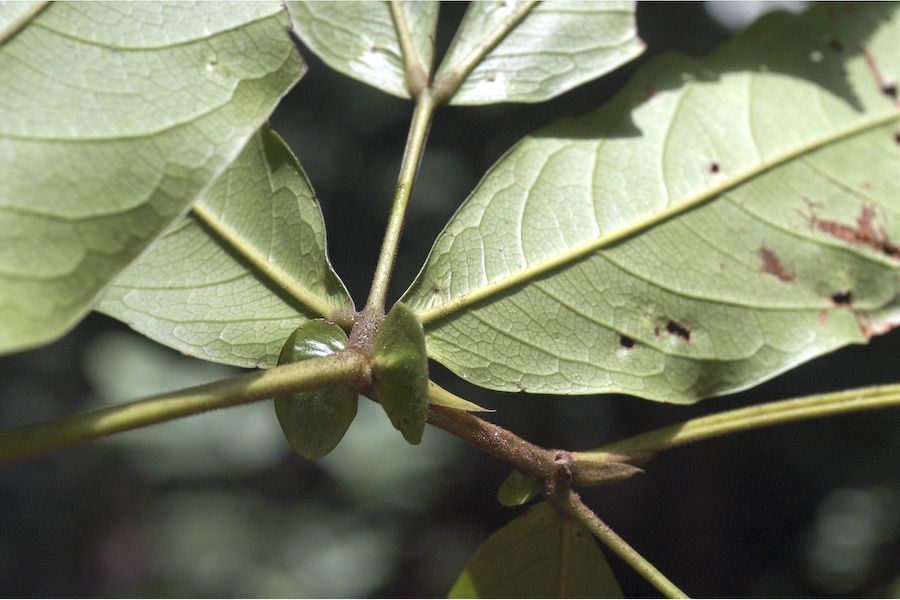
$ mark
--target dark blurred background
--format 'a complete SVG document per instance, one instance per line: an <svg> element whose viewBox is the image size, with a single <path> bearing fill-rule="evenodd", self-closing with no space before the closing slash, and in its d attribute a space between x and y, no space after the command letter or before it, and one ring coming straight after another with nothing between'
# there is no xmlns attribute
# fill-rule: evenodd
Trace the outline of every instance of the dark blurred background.
<svg viewBox="0 0 900 600"><path fill-rule="evenodd" d="M314 464L297 458L283 439L269 402L159 425L0 469L0 596L444 596L480 541L521 511L500 506L494 495L509 468L430 427L420 447L407 446L374 404L365 401L347 437L332 455ZM586 491L584 497L603 519L685 591L694 596L899 596L900 588L900 411L888 410L789 425L732 436L664 453L648 464L646 474L615 486ZM271 122L294 149L317 191L327 221L331 260L359 306L364 302L381 240L411 112L410 104L338 75L304 50L311 70L276 112ZM418 271L436 234L486 170L518 138L556 118L588 112L609 98L641 64L665 49L701 56L728 38L741 21L715 21L703 4L641 4L637 24L649 49L638 61L546 104L441 109L437 115L409 211L390 300L396 299ZM579 450L710 412L799 395L898 380L898 330L862 347L850 347L810 363L747 392L683 408L619 396L561 397L493 393L467 385L435 364L432 376L445 387L496 411L489 418L536 443ZM66 337L40 350L0 358L0 427L7 428L227 376L236 370L189 359L140 337L112 319L93 314ZM656 592L614 556L609 559L627 596L655 596ZM466 5L443 6L438 48L445 48Z"/></svg>

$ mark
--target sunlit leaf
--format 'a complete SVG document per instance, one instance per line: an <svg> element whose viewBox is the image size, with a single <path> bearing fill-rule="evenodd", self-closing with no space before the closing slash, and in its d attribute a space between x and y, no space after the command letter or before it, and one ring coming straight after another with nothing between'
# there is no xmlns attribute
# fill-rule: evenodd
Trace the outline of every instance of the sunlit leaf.
<svg viewBox="0 0 900 600"><path fill-rule="evenodd" d="M425 323L429 354L471 382L494 389L563 393L626 392L653 399L687 402L745 387L847 343L858 343L900 324L900 112L895 83L900 79L900 20L896 4L827 5L817 7L804 16L772 15L702 62L669 55L644 68L618 97L591 116L559 122L522 140L495 165L440 235L422 272L403 299Z"/></svg>
<svg viewBox="0 0 900 600"><path fill-rule="evenodd" d="M408 98L404 57L394 20L388 2L356 1L338 2L288 1L287 5L292 17L295 32L309 49L335 70L396 96ZM438 13L438 2L425 0L399 2L419 62L426 73L430 73L433 59L434 39Z"/></svg>
<svg viewBox="0 0 900 600"><path fill-rule="evenodd" d="M274 108L281 96L302 76L305 67L285 29L289 21L281 3L146 3L52 3L3 41L0 52L0 154L3 175L0 179L0 351L8 352L38 345L60 336L88 311L98 292L188 207L237 155ZM7 4L1 19L11 19Z"/></svg>
<svg viewBox="0 0 900 600"><path fill-rule="evenodd" d="M451 100L451 104L469 105L502 102L539 102L556 96L612 70L640 54L645 46L636 33L635 2L609 1L557 0L535 4L526 0L504 2L472 2L448 52L436 74L436 78L457 68L490 37L493 31L515 19L521 11L527 13L471 71Z"/></svg>
<svg viewBox="0 0 900 600"><path fill-rule="evenodd" d="M574 597L599 598L622 597L622 593L600 549L588 531L575 521L563 521L548 503L540 503L489 537L475 552L449 594L449 598L559 598Z"/></svg>
<svg viewBox="0 0 900 600"><path fill-rule="evenodd" d="M325 228L320 208L303 170L282 140L266 127L255 137L229 169L195 205L191 213L156 243L153 248L118 277L106 292L98 309L123 321L146 336L193 356L239 366L274 366L284 341L299 324L337 309L353 309L352 301L328 263L325 244Z"/></svg>

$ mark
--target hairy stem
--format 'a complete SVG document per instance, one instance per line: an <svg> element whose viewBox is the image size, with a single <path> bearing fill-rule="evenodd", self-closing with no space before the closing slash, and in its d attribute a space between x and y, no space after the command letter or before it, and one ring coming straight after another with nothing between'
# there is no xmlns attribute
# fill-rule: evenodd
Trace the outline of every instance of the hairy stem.
<svg viewBox="0 0 900 600"><path fill-rule="evenodd" d="M368 314L384 313L385 298L402 230L406 208L408 203L436 106L430 93L426 88L417 98L404 153L390 217L375 272L368 300L364 312Z"/></svg>
<svg viewBox="0 0 900 600"><path fill-rule="evenodd" d="M555 453L528 442L505 429L462 411L431 404L428 410L428 423L459 437L475 447L501 459L538 479L551 480L557 476L559 469L554 459Z"/></svg>
<svg viewBox="0 0 900 600"><path fill-rule="evenodd" d="M648 561L622 539L589 508L582 502L579 495L569 489L567 496L552 499L553 504L560 510L579 521L611 550L643 577L665 596L671 598L687 598L688 596L675 585Z"/></svg>
<svg viewBox="0 0 900 600"><path fill-rule="evenodd" d="M775 425L805 419L819 418L850 412L900 406L900 383L816 395L752 406L690 420L683 423L659 429L604 446L595 451L572 453L576 459L590 460L604 453L641 457L663 450L714 437L751 429Z"/></svg>
<svg viewBox="0 0 900 600"><path fill-rule="evenodd" d="M309 359L263 371L257 371L229 379L193 387L107 408L67 416L57 420L25 426L0 433L0 465L116 433L221 408L249 403L303 390L339 385L357 386L359 381L366 379L368 368L363 357L350 351L321 358Z"/></svg>

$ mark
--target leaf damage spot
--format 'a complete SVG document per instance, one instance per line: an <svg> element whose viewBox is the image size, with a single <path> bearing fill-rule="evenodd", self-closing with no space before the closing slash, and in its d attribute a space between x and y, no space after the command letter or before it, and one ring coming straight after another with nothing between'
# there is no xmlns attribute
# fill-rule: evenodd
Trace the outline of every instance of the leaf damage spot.
<svg viewBox="0 0 900 600"><path fill-rule="evenodd" d="M857 314L856 319L862 333L868 341L873 337L887 333L900 325L900 317L894 316L882 321L872 323L871 318L867 315L861 314Z"/></svg>
<svg viewBox="0 0 900 600"><path fill-rule="evenodd" d="M775 276L780 280L784 282L794 281L795 275L794 271L788 270L783 266L775 253L763 246L759 250L759 256L763 259L763 264L760 270L765 273L771 274Z"/></svg>
<svg viewBox="0 0 900 600"><path fill-rule="evenodd" d="M631 338L625 335L621 335L619 341L621 347L627 350L633 348L635 345L635 341Z"/></svg>
<svg viewBox="0 0 900 600"><path fill-rule="evenodd" d="M848 243L867 246L895 260L900 260L900 247L891 242L883 228L878 231L872 226L875 215L875 208L871 205L863 204L860 215L857 219L856 227L818 218L814 213L810 215L810 226Z"/></svg>
<svg viewBox="0 0 900 600"><path fill-rule="evenodd" d="M819 312L818 317L818 324L821 326L825 326L827 319L828 314L827 311L823 310Z"/></svg>
<svg viewBox="0 0 900 600"><path fill-rule="evenodd" d="M719 163L715 161L713 161L709 163L708 167L708 171L713 174L717 174L721 171L721 167Z"/></svg>
<svg viewBox="0 0 900 600"><path fill-rule="evenodd" d="M900 131L898 131L894 133L893 138L894 142L900 145Z"/></svg>
<svg viewBox="0 0 900 600"><path fill-rule="evenodd" d="M837 306L848 306L852 304L852 292L849 290L842 291L838 291L831 295L831 302Z"/></svg>
<svg viewBox="0 0 900 600"><path fill-rule="evenodd" d="M862 53L869 69L872 73L877 83L879 88L884 95L892 99L895 105L898 104L898 86L896 81L892 82L886 81L872 56L867 50L863 48Z"/></svg>
<svg viewBox="0 0 900 600"><path fill-rule="evenodd" d="M686 323L679 322L672 319L669 319L666 324L666 331L690 343L691 339L691 325Z"/></svg>

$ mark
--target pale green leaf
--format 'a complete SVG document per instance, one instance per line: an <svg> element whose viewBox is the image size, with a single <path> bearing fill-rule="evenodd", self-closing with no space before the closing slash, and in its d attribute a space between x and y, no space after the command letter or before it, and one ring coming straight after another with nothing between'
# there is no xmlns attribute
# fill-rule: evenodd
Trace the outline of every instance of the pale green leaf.
<svg viewBox="0 0 900 600"><path fill-rule="evenodd" d="M588 531L575 521L563 521L549 504L542 502L495 533L480 546L449 593L449 598L599 598L622 597L622 593L600 549Z"/></svg>
<svg viewBox="0 0 900 600"><path fill-rule="evenodd" d="M338 2L288 1L287 5L292 17L295 31L305 45L331 67L340 72L395 96L408 98L404 57L396 25L387 2L357 1ZM432 71L434 40L438 14L438 2L430 0L399 2L418 62L428 74Z"/></svg>
<svg viewBox="0 0 900 600"><path fill-rule="evenodd" d="M509 20L517 18L519 11L528 11L519 23L475 65L451 100L449 104L472 105L505 102L538 102L552 98L612 70L634 58L643 51L644 45L637 35L634 1L604 1L558 0L538 3L528 10L529 0L516 0L504 2L472 2L456 35L436 75L436 79L457 69L467 63L497 28L508 27Z"/></svg>
<svg viewBox="0 0 900 600"><path fill-rule="evenodd" d="M306 319L330 315L335 309L353 309L352 301L327 260L324 219L311 187L298 162L281 139L266 127L253 138L239 157L194 206L191 212L108 287L97 309L123 321L146 336L197 358L247 367L274 367L285 339Z"/></svg>
<svg viewBox="0 0 900 600"><path fill-rule="evenodd" d="M290 21L280 3L84 3L52 3L0 46L0 154L3 175L0 179L0 351L8 352L38 345L60 336L89 310L98 292L188 207L236 156L306 68L285 29Z"/></svg>
<svg viewBox="0 0 900 600"><path fill-rule="evenodd" d="M900 124L900 107L889 84L900 80L900 20L896 4L860 4L851 8L819 6L803 17L772 15L701 63L683 57L667 56L644 68L617 98L591 116L557 123L524 139L495 165L440 235L422 272L404 299L425 323L429 354L469 381L494 389L562 393L625 392L653 399L685 402L746 387L842 345L861 342L900 323Z"/></svg>
<svg viewBox="0 0 900 600"><path fill-rule="evenodd" d="M505 506L520 506L530 501L540 493L540 484L535 478L522 472L515 468L503 482L498 490L497 495L498 502Z"/></svg>

